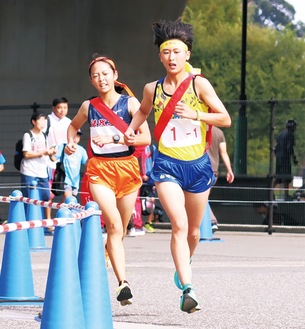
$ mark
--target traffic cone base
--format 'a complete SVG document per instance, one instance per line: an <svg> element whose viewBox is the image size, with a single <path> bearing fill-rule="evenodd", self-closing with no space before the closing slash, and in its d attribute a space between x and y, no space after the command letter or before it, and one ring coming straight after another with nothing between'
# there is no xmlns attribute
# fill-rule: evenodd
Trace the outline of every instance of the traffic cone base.
<svg viewBox="0 0 305 329"><path fill-rule="evenodd" d="M11 232L6 233L3 255L0 279L0 300L4 302L9 301L12 303L22 301L36 301L40 302L42 299L34 294L34 288L30 252L27 230L19 230ZM8 221L10 223L25 221L24 203L16 201L11 201L9 206ZM14 191L11 196L22 196L21 191Z"/></svg>
<svg viewBox="0 0 305 329"><path fill-rule="evenodd" d="M87 328L94 329L113 329L112 311L108 279L108 273L105 260L104 244L99 215L94 215L83 219L82 230L78 260L82 293L85 320ZM96 210L98 210L98 205L94 202L88 202L85 209L92 207Z"/></svg>
<svg viewBox="0 0 305 329"><path fill-rule="evenodd" d="M208 201L207 203L204 214L201 224L200 229L200 242L220 242L224 241L219 238L213 236L213 233L211 221L211 211L210 206Z"/></svg>
<svg viewBox="0 0 305 329"><path fill-rule="evenodd" d="M44 298L36 296L32 297L34 298L27 298L23 299L22 297L17 299L11 298L0 298L0 307L3 306L16 306L21 305L19 306L28 305L32 305L43 304L44 300Z"/></svg>
<svg viewBox="0 0 305 329"><path fill-rule="evenodd" d="M67 224L62 227L57 226L55 229L48 276L45 296L45 300L42 314L41 325L40 329L55 329L62 328L85 329L85 324L79 275L77 259L77 254L75 248L75 236L73 224ZM57 218L72 218L71 211L65 207L57 211Z"/></svg>

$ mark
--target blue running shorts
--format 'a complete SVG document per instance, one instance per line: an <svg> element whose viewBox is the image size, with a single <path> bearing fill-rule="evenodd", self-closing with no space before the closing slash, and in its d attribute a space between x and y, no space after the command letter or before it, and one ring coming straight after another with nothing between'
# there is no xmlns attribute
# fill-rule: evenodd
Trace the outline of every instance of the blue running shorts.
<svg viewBox="0 0 305 329"><path fill-rule="evenodd" d="M211 166L210 159L207 153L206 153L201 157L195 160L188 161L178 160L167 156L159 152L155 160L153 168L151 174L151 178L156 182L171 182L176 183L185 191L192 193L199 193L204 192L213 186L216 179Z"/></svg>

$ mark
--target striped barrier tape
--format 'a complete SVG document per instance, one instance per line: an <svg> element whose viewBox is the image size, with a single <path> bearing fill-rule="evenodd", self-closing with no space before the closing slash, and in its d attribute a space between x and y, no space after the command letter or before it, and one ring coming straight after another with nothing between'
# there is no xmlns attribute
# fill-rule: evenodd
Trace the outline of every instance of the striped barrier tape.
<svg viewBox="0 0 305 329"><path fill-rule="evenodd" d="M63 208L67 208L79 210L83 210L85 207L79 204L73 203L65 204L67 203L57 203L49 201L43 201L29 198L21 196L14 197L12 196L7 197L5 196L0 196L0 202L4 202L9 203L12 201L18 201L23 202L29 204L40 206L47 208L58 209Z"/></svg>
<svg viewBox="0 0 305 329"><path fill-rule="evenodd" d="M14 231L27 229L44 227L59 226L64 226L69 223L74 223L76 219L77 220L89 217L96 214L100 215L101 211L97 211L93 208L89 208L89 209L76 213L72 213L72 218L56 218L52 219L34 220L30 220L19 222L4 224L0 225L0 234L2 233L6 233Z"/></svg>

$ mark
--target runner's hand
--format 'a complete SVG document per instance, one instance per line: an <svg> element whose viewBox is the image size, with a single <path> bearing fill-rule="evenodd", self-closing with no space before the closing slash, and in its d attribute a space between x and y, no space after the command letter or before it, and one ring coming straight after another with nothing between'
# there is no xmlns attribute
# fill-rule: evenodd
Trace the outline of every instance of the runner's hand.
<svg viewBox="0 0 305 329"><path fill-rule="evenodd" d="M136 140L135 141L135 137L136 137L134 132L129 126L124 134L124 140L125 144L129 146L134 144Z"/></svg>
<svg viewBox="0 0 305 329"><path fill-rule="evenodd" d="M177 103L175 107L174 113L179 116L179 117L184 118L195 120L197 119L197 115L196 111L195 111L182 102L181 101Z"/></svg>

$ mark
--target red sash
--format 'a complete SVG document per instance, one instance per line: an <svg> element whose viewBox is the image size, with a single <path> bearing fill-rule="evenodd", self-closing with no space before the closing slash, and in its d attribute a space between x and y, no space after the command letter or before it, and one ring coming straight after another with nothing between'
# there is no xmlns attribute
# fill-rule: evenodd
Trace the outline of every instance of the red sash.
<svg viewBox="0 0 305 329"><path fill-rule="evenodd" d="M186 90L189 84L190 80L192 80L194 76L195 75L189 75L186 79L182 81L174 93L164 109L154 129L154 135L155 139L159 142L161 136L164 130L172 116L175 107L178 101L179 101Z"/></svg>
<svg viewBox="0 0 305 329"><path fill-rule="evenodd" d="M128 127L128 124L116 114L107 106L103 103L102 102L99 97L97 97L92 99L91 98L90 102L99 113L101 114L115 127L123 134L125 133ZM145 149L146 145L142 145L144 146L134 146L134 151L133 155L138 158L139 158L143 150ZM89 140L88 145L89 146L90 145L90 141ZM90 149L91 151L91 146Z"/></svg>
<svg viewBox="0 0 305 329"><path fill-rule="evenodd" d="M128 127L128 124L116 114L107 106L103 103L102 102L99 97L97 97L92 99L91 98L90 102L99 113L101 114L114 126L123 134L124 134Z"/></svg>
<svg viewBox="0 0 305 329"><path fill-rule="evenodd" d="M186 79L182 81L174 93L164 109L154 129L154 135L155 139L159 142L161 136L164 130L172 116L175 107L178 101L179 101L189 85L190 81L191 80L196 76L203 76L199 74L195 74L193 75L189 75ZM212 137L212 125L207 125L210 127L209 128L206 133L206 140L208 145L207 145L206 149L211 145ZM209 107L209 111L210 113L210 109Z"/></svg>

